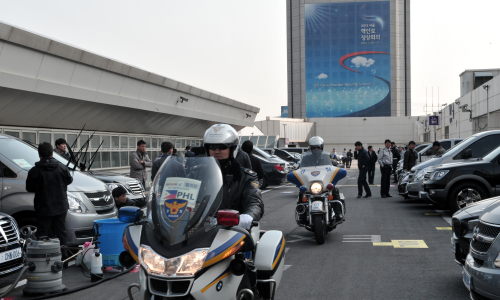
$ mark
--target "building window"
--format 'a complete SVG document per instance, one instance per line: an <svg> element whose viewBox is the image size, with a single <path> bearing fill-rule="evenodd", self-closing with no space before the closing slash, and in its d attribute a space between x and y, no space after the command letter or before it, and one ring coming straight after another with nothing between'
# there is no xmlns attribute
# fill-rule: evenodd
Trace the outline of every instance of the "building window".
<svg viewBox="0 0 500 300"><path fill-rule="evenodd" d="M111 148L110 147L110 136L107 136L103 135L102 138L102 142L103 142L101 147L107 149Z"/></svg>
<svg viewBox="0 0 500 300"><path fill-rule="evenodd" d="M445 139L449 139L449 126L445 126Z"/></svg>
<svg viewBox="0 0 500 300"><path fill-rule="evenodd" d="M120 154L121 166L124 167L129 165L128 154L128 152L120 152Z"/></svg>
<svg viewBox="0 0 500 300"><path fill-rule="evenodd" d="M75 143L77 136L76 134L67 134L67 142L70 147L74 144L75 144L75 148L79 146Z"/></svg>
<svg viewBox="0 0 500 300"><path fill-rule="evenodd" d="M120 153L118 152L112 152L111 155L111 167L120 167Z"/></svg>
<svg viewBox="0 0 500 300"><path fill-rule="evenodd" d="M24 140L29 141L31 143L36 144L36 133L34 132L23 132L22 135Z"/></svg>
<svg viewBox="0 0 500 300"><path fill-rule="evenodd" d="M109 168L111 166L110 159L110 152L102 152L101 154L102 164L101 168Z"/></svg>
<svg viewBox="0 0 500 300"><path fill-rule="evenodd" d="M61 139L59 138L65 139L65 134L58 133L54 133L54 142L59 139Z"/></svg>
<svg viewBox="0 0 500 300"><path fill-rule="evenodd" d="M111 147L114 149L118 149L120 146L119 141L119 137L117 136L112 136L111 139Z"/></svg>
<svg viewBox="0 0 500 300"><path fill-rule="evenodd" d="M39 143L45 143L43 142L51 143L51 134L49 133L39 133Z"/></svg>
<svg viewBox="0 0 500 300"><path fill-rule="evenodd" d="M131 148L135 148L136 146L136 138L134 137L129 137L129 147Z"/></svg>

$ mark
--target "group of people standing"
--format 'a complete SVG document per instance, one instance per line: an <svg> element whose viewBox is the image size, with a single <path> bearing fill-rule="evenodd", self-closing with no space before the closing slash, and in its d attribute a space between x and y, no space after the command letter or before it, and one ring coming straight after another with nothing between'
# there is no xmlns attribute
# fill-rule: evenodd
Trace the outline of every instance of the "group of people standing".
<svg viewBox="0 0 500 300"><path fill-rule="evenodd" d="M396 173L397 166L402 156L404 160L403 168L406 170L410 170L417 162L418 155L415 150L416 143L414 141L410 141L407 152L403 147L396 147L395 143L387 139L385 142L385 148L379 149L378 154L374 151L372 146L368 146L368 151L364 149L362 143L358 141L355 144L354 158L358 160L358 167L359 171L358 182L358 194L357 198L366 198L371 197L372 195L369 185L374 183L375 167L376 163L379 163L382 176L380 194L382 198L392 197L389 193L391 172L394 176L394 181L397 182ZM363 188L365 192L365 196L363 197Z"/></svg>

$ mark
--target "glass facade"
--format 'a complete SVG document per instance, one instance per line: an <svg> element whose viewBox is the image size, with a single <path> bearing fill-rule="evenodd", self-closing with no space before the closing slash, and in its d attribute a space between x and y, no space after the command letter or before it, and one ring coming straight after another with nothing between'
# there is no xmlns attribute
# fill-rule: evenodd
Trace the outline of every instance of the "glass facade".
<svg viewBox="0 0 500 300"><path fill-rule="evenodd" d="M122 168L129 168L129 154L135 151L137 147L136 142L141 139L146 141L147 152L151 160L154 161L156 157L161 156L161 142L168 141L175 145L178 151L179 155L183 156L185 145L198 146L202 144L202 138L186 137L178 137L137 134L117 133L95 132L88 146L87 154L80 161L85 162L88 167L91 158L95 157L91 169ZM55 143L55 140L59 138L65 138L70 147L75 141L80 131L78 130L69 130L61 134L61 130L57 130L30 128L16 128L0 126L0 133L6 134L27 140L31 143L36 144L43 142ZM73 148L74 153L79 151L81 147L85 145L93 132L87 132L83 131L80 135L77 142ZM102 141L102 145L97 154L95 153Z"/></svg>

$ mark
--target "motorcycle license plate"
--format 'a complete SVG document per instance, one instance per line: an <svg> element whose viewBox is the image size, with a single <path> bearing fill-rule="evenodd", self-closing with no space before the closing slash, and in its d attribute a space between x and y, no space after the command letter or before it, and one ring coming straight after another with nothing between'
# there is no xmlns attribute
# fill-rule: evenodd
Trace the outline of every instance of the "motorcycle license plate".
<svg viewBox="0 0 500 300"><path fill-rule="evenodd" d="M320 201L315 201L314 203L313 201L311 208L311 212L322 212L323 210L323 203Z"/></svg>
<svg viewBox="0 0 500 300"><path fill-rule="evenodd" d="M22 255L22 253L21 248L17 248L15 249L1 253L0 254L0 263L8 262L9 261L14 260L21 257Z"/></svg>

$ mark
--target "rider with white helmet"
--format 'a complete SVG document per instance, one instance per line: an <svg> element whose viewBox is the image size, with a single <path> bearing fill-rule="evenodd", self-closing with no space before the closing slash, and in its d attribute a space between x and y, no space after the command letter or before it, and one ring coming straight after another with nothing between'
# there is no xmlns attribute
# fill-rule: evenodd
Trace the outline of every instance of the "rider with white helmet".
<svg viewBox="0 0 500 300"><path fill-rule="evenodd" d="M331 161L326 153L323 153L324 145L324 140L318 136L313 136L309 141L309 146L311 154L304 156L302 160L301 165L326 165L324 164L332 165Z"/></svg>
<svg viewBox="0 0 500 300"><path fill-rule="evenodd" d="M204 145L207 155L216 158L219 162L223 176L224 183L223 188L223 193L224 197L220 209L233 209L240 212L240 221L239 226L249 230L253 221L258 221L262 216L264 212L264 207L258 182L256 173L249 169L242 167L237 158L237 153L243 151L237 151L239 137L235 129L229 125L225 124L212 125L205 133L204 138Z"/></svg>

